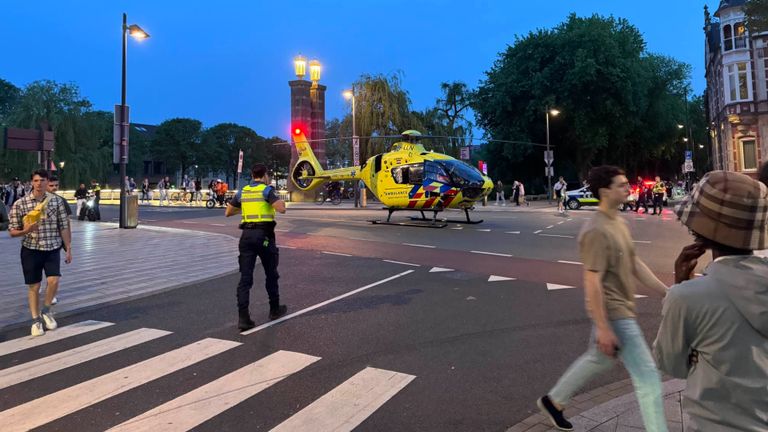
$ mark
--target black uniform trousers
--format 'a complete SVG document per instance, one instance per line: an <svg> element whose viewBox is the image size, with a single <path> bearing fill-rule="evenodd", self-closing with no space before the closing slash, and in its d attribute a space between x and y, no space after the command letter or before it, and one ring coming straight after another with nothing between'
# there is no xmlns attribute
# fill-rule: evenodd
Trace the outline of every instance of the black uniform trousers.
<svg viewBox="0 0 768 432"><path fill-rule="evenodd" d="M664 194L662 193L654 193L653 196L653 202L654 214L656 214L657 213L657 209L658 207L658 214L661 214L663 209L663 198Z"/></svg>
<svg viewBox="0 0 768 432"><path fill-rule="evenodd" d="M239 244L239 270L241 275L237 290L237 304L239 313L247 313L249 309L249 295L253 282L253 275L257 256L261 260L266 278L266 289L271 310L279 307L279 294L278 283L279 275L277 270L279 262L279 252L275 240L274 231L270 229L260 229L243 229Z"/></svg>

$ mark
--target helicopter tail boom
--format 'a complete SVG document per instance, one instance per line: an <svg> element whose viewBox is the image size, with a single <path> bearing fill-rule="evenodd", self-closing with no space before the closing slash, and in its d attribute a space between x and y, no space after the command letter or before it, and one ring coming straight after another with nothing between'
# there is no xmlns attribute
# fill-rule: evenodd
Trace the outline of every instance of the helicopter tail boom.
<svg viewBox="0 0 768 432"><path fill-rule="evenodd" d="M293 182L300 190L307 191L314 189L327 181L333 181L356 180L360 178L358 167L342 168L330 170L324 170L314 154L309 142L303 132L300 128L294 128L293 135L298 157L298 160L291 173L291 178Z"/></svg>

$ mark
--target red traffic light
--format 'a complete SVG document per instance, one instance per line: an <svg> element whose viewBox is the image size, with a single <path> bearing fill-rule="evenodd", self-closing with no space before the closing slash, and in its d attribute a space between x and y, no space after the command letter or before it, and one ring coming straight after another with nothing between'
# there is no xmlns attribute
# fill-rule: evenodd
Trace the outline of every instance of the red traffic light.
<svg viewBox="0 0 768 432"><path fill-rule="evenodd" d="M296 127L295 129L294 127L294 135L298 135L297 136L302 134L302 130L300 128Z"/></svg>

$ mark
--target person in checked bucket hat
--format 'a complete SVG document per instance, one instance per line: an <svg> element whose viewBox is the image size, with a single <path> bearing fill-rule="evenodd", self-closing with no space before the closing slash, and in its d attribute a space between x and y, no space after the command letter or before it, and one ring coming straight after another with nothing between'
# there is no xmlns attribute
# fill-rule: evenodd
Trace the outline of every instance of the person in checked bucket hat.
<svg viewBox="0 0 768 432"><path fill-rule="evenodd" d="M675 263L675 285L671 287L664 301L662 320L653 350L660 369L670 375L688 380L683 395L683 410L690 417L689 430L748 431L768 431L768 260L754 255L753 251L767 248L768 242L768 187L741 173L714 171L705 175L695 190L674 210L680 220L695 237L695 241L682 249ZM710 250L713 261L706 267L703 276L693 278L697 260Z"/></svg>

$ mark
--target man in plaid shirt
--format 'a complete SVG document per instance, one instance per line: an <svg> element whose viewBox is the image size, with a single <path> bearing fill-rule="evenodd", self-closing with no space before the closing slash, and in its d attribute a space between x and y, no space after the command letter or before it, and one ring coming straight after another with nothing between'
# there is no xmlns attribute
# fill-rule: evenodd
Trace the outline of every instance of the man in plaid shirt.
<svg viewBox="0 0 768 432"><path fill-rule="evenodd" d="M63 200L55 194L47 194L48 174L46 170L37 170L32 173L32 192L14 203L10 215L10 233L13 238L23 236L21 251L21 261L25 282L28 286L28 300L33 322L30 333L34 336L42 336L46 329L53 330L58 327L51 311L51 304L58 288L60 274L60 251L63 245L65 252L65 262L70 263L72 259L71 234L69 221ZM42 218L37 222L24 225L23 218L39 204L43 202L47 196L49 199L48 204L42 211ZM43 308L39 308L39 294L44 270L47 281L46 293Z"/></svg>

